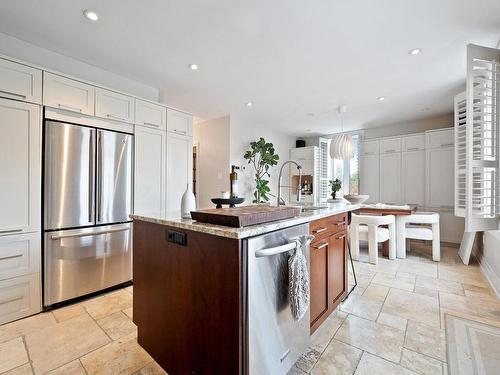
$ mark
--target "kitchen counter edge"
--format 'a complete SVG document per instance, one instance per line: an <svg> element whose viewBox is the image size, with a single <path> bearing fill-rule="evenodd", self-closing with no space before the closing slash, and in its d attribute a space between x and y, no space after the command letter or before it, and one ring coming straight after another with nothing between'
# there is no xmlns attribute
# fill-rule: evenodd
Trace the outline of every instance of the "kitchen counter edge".
<svg viewBox="0 0 500 375"><path fill-rule="evenodd" d="M336 204L327 208L311 211L304 211L299 216L292 218L240 228L236 228L197 222L191 219L169 218L164 218L132 214L130 217L134 220L138 220L162 225L182 229L205 233L217 236L238 239L242 239L252 237L285 228L313 221L319 219L359 209L360 205L342 204Z"/></svg>

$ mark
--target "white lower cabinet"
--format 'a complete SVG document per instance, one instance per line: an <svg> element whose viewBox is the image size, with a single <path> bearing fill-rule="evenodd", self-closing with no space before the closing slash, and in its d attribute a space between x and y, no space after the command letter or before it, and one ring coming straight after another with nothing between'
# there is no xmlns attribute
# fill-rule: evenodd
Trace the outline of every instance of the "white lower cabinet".
<svg viewBox="0 0 500 375"><path fill-rule="evenodd" d="M402 177L402 202L406 204L415 204L422 208L425 204L425 151L421 150L417 151L402 152L402 165L401 169Z"/></svg>
<svg viewBox="0 0 500 375"><path fill-rule="evenodd" d="M380 154L380 201L389 204L401 204L402 200L401 187L401 153L397 152L396 153Z"/></svg>
<svg viewBox="0 0 500 375"><path fill-rule="evenodd" d="M188 184L192 186L192 137L167 132L167 155L166 196L166 215L169 217L179 217L182 196L186 189Z"/></svg>
<svg viewBox="0 0 500 375"><path fill-rule="evenodd" d="M11 278L33 273L37 273L40 271L41 243L41 232L34 232L24 234L4 236L0 236L0 280Z"/></svg>
<svg viewBox="0 0 500 375"><path fill-rule="evenodd" d="M445 148L426 149L426 207L435 207L443 209L453 209L454 205L454 147L449 147Z"/></svg>
<svg viewBox="0 0 500 375"><path fill-rule="evenodd" d="M40 106L7 99L0 99L0 206L0 235L37 231L40 230L41 164L41 141L40 137L41 119Z"/></svg>
<svg viewBox="0 0 500 375"><path fill-rule="evenodd" d="M40 273L32 274L20 276L4 280L0 280L0 324L1 324L34 314L41 311L41 297L40 288L41 282L40 277Z"/></svg>
<svg viewBox="0 0 500 375"><path fill-rule="evenodd" d="M380 188L379 184L380 180L379 161L379 155L372 155L360 156L360 170L359 174L360 178L360 194L366 194L370 196L366 203L376 203L380 202Z"/></svg>
<svg viewBox="0 0 500 375"><path fill-rule="evenodd" d="M165 212L165 200L166 196L165 183L166 168L165 164L166 156L166 131L153 129L146 127L136 125L134 138L135 144L135 148L134 152L135 156L134 199L134 213L140 215L163 216Z"/></svg>

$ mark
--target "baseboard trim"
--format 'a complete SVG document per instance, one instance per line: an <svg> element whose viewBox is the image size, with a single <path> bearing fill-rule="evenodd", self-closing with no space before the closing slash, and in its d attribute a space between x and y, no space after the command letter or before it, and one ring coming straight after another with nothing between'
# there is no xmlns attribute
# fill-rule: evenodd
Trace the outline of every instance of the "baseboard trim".
<svg viewBox="0 0 500 375"><path fill-rule="evenodd" d="M496 274L490 265L484 258L485 257L478 257L473 252L472 256L479 260L478 261L480 265L480 268L482 272L490 284L495 293L498 298L500 298L500 279L499 275Z"/></svg>

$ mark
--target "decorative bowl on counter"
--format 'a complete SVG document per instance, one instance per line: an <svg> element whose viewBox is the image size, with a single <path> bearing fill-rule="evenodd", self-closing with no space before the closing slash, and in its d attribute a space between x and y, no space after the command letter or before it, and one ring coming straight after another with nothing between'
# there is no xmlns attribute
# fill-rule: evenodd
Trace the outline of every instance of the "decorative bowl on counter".
<svg viewBox="0 0 500 375"><path fill-rule="evenodd" d="M356 195L352 194L354 195L344 195L344 199L345 199L350 203L354 205L358 205L364 203L369 197L369 195Z"/></svg>

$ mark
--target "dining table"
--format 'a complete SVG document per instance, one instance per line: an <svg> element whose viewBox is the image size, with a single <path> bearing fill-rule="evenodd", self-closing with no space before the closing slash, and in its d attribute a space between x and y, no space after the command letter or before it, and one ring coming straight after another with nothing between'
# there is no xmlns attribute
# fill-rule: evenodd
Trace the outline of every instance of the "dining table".
<svg viewBox="0 0 500 375"><path fill-rule="evenodd" d="M406 258L406 242L405 235L406 217L416 212L418 206L415 204L398 205L386 204L377 203L379 204L362 204L360 208L353 213L360 214L383 215L395 215L396 239L396 254L397 258ZM388 255L388 241L383 244L383 251L384 255Z"/></svg>

